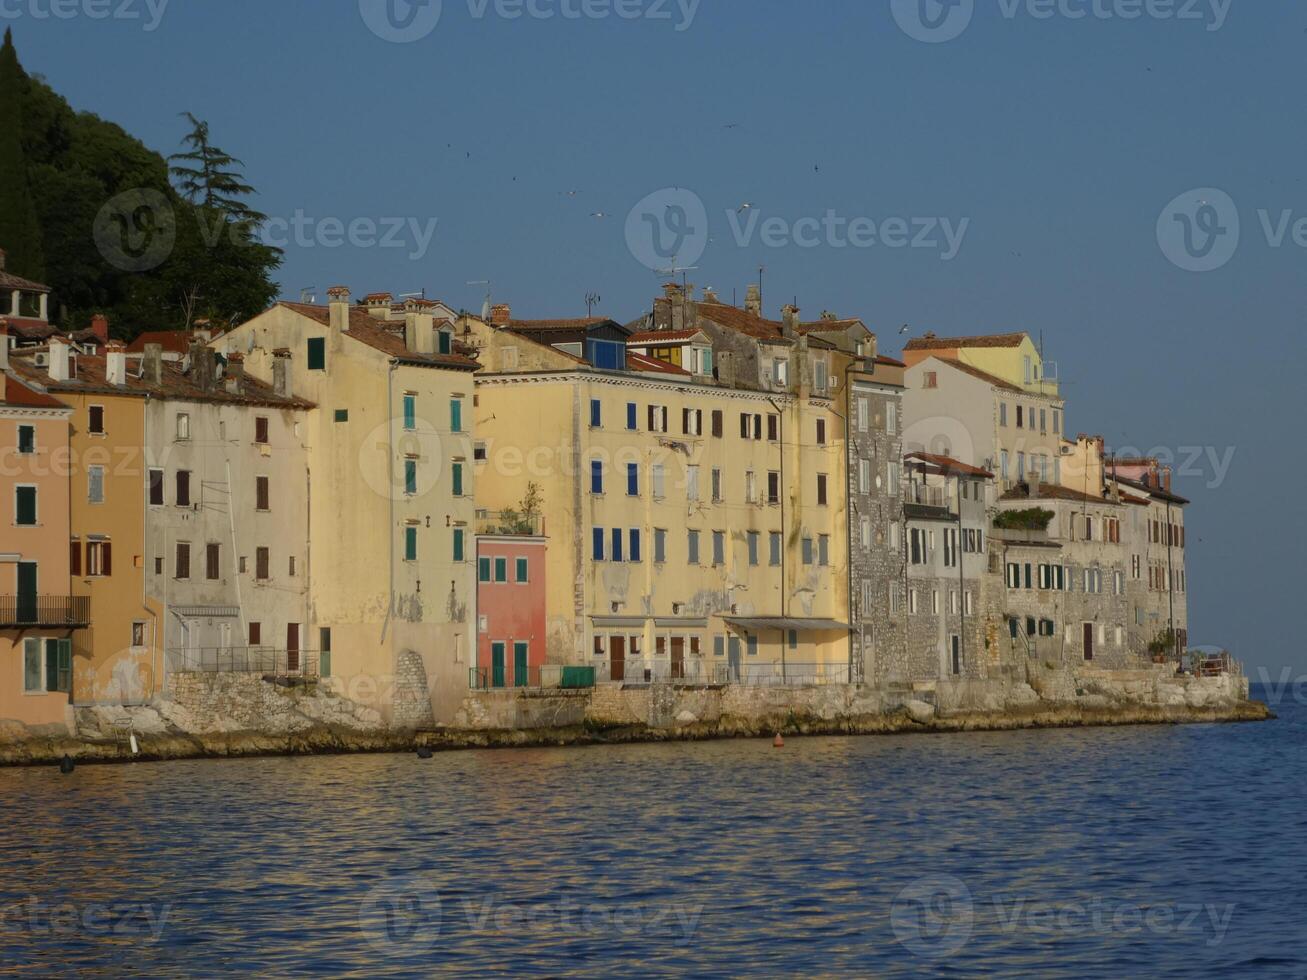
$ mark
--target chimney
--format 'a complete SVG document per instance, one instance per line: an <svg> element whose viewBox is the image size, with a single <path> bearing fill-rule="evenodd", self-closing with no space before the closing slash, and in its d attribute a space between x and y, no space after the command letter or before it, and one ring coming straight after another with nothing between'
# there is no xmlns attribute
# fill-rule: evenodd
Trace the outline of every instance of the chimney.
<svg viewBox="0 0 1307 980"><path fill-rule="evenodd" d="M126 384L126 348L121 342L116 340L107 342L106 349L106 379L109 385L120 386Z"/></svg>
<svg viewBox="0 0 1307 980"><path fill-rule="evenodd" d="M789 338L794 338L798 335L799 311L799 307L789 304L782 308L783 331L785 336Z"/></svg>
<svg viewBox="0 0 1307 980"><path fill-rule="evenodd" d="M61 382L69 380L70 374L70 348L67 340L58 336L52 336L49 340L49 362L48 373L52 381Z"/></svg>
<svg viewBox="0 0 1307 980"><path fill-rule="evenodd" d="M286 398L290 396L290 379L291 353L289 349L280 348L273 351L274 360L273 365L273 385L274 391L278 397Z"/></svg>
<svg viewBox="0 0 1307 980"><path fill-rule="evenodd" d="M142 360L142 378L147 383L155 386L162 384L162 345L157 343L147 343L144 347L144 352Z"/></svg>
<svg viewBox="0 0 1307 980"><path fill-rule="evenodd" d="M109 320L104 314L95 314L92 318L90 328L102 345L107 345L109 341Z"/></svg>
<svg viewBox="0 0 1307 980"><path fill-rule="evenodd" d="M0 372L8 371L9 366L9 329L7 323L0 322ZM0 268L3 268L3 261L0 257ZM0 256L3 256L3 250L0 250Z"/></svg>
<svg viewBox="0 0 1307 980"><path fill-rule="evenodd" d="M244 377L244 354L237 352L227 354L227 364L225 382L226 391L232 394L239 394L242 389Z"/></svg>
<svg viewBox="0 0 1307 980"><path fill-rule="evenodd" d="M509 304L496 304L491 307L490 314L490 323L494 326L507 326L511 321L511 308Z"/></svg>
<svg viewBox="0 0 1307 980"><path fill-rule="evenodd" d="M716 366L717 378L720 384L726 387L735 387L736 381L736 353L729 351L721 351L716 353Z"/></svg>
<svg viewBox="0 0 1307 980"><path fill-rule="evenodd" d="M685 326L685 291L681 285L674 283L667 283L664 288L666 296L670 303L670 329L674 331L684 330Z"/></svg>
<svg viewBox="0 0 1307 980"><path fill-rule="evenodd" d="M388 320L390 316L393 297L388 291L370 294L364 298L364 304L369 314L376 319L383 320Z"/></svg>
<svg viewBox="0 0 1307 980"><path fill-rule="evenodd" d="M328 289L329 305L329 319L331 331L335 333L348 332L350 319L350 290L342 285Z"/></svg>
<svg viewBox="0 0 1307 980"><path fill-rule="evenodd" d="M749 284L746 291L744 307L747 312L755 316L761 316L762 299L761 294L761 287L757 284Z"/></svg>
<svg viewBox="0 0 1307 980"><path fill-rule="evenodd" d="M417 353L429 354L434 352L434 340L433 336L434 316L428 313L407 312L405 316L405 345L407 350Z"/></svg>

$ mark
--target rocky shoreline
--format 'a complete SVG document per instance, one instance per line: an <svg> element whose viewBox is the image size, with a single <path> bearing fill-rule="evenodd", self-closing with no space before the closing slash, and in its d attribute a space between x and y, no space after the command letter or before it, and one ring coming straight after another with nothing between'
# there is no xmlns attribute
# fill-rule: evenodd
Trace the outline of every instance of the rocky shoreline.
<svg viewBox="0 0 1307 980"><path fill-rule="evenodd" d="M0 742L0 766L32 766L58 764L66 755L77 763L147 762L201 758L222 759L279 756L412 752L420 748L442 751L472 749L577 746L768 737L778 732L786 736L838 736L976 732L1116 726L1230 723L1272 720L1275 716L1264 703L1245 699L1234 699L1206 705L1133 703L1123 704L1038 702L995 710L923 710L924 702L910 702L893 711L826 717L806 711L789 710L750 717L725 715L709 721L687 720L670 727L643 723L586 721L580 724L517 728L451 728L414 732L360 728L332 722L313 723L293 731L277 732L246 730L183 732L164 726L154 731L134 731L138 751L134 754L128 734L38 735Z"/></svg>

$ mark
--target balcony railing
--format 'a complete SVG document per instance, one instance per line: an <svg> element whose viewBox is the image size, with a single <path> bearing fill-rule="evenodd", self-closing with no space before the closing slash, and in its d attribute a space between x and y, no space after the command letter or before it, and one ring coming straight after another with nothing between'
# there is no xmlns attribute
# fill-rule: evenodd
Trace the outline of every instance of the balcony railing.
<svg viewBox="0 0 1307 980"><path fill-rule="evenodd" d="M87 626L90 622L90 598L86 596L0 596L0 627L8 628L21 627L36 627L53 628Z"/></svg>
<svg viewBox="0 0 1307 980"><path fill-rule="evenodd" d="M320 675L321 654L317 651L302 650L292 651L270 647L226 647L169 648L166 652L169 670L178 673L244 673L312 680Z"/></svg>
<svg viewBox="0 0 1307 980"><path fill-rule="evenodd" d="M479 508L476 512L476 533L480 535L501 535L544 536L544 518L540 515L526 515L513 511L493 511Z"/></svg>

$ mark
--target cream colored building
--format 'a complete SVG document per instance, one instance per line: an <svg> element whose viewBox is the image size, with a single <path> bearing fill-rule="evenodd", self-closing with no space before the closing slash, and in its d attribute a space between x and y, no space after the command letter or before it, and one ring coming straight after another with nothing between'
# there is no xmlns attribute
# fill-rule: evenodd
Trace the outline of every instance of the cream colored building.
<svg viewBox="0 0 1307 980"><path fill-rule="evenodd" d="M471 432L476 362L447 350L449 322L435 317L426 301L412 301L399 320L391 303L378 297L374 310L351 304L347 289L336 288L327 307L283 302L216 340L212 347L223 355L243 354L246 373L315 404L301 431L308 458L309 585L308 636L320 648L329 631L331 681L355 700L379 708L387 720L399 726L420 726L450 719L467 689L474 656L475 547Z"/></svg>

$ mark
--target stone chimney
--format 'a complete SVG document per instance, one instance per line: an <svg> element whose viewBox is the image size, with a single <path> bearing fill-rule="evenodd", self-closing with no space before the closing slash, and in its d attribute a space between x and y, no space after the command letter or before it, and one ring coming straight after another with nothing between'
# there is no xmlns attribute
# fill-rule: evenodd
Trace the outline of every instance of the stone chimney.
<svg viewBox="0 0 1307 980"><path fill-rule="evenodd" d="M70 380L70 347L67 339L57 336L52 336L49 340L49 362L48 371L50 379L57 382L62 382Z"/></svg>
<svg viewBox="0 0 1307 980"><path fill-rule="evenodd" d="M667 283L664 287L666 296L670 304L670 330L677 331L685 329L685 306L686 290L680 285L676 283Z"/></svg>
<svg viewBox="0 0 1307 980"><path fill-rule="evenodd" d="M119 341L107 341L106 348L106 379L109 385L122 386L126 384L127 377L126 356L126 347Z"/></svg>
<svg viewBox="0 0 1307 980"><path fill-rule="evenodd" d="M782 313L783 331L785 336L792 339L798 336L799 313L800 311L798 307L792 304L788 304L782 308Z"/></svg>
<svg viewBox="0 0 1307 980"><path fill-rule="evenodd" d="M103 346L109 344L109 320L104 314L95 314L92 318L90 328Z"/></svg>
<svg viewBox="0 0 1307 980"><path fill-rule="evenodd" d="M762 303L761 288L759 284L749 284L746 291L746 295L744 305L744 309L749 313L755 316L761 316Z"/></svg>
<svg viewBox="0 0 1307 980"><path fill-rule="evenodd" d="M490 310L490 321L491 325L500 327L508 325L512 320L511 308L509 304L494 304Z"/></svg>
<svg viewBox="0 0 1307 980"><path fill-rule="evenodd" d="M290 383L291 351L286 348L279 348L273 351L273 385L274 391L278 397L286 398L290 396Z"/></svg>
<svg viewBox="0 0 1307 980"><path fill-rule="evenodd" d="M715 355L717 378L721 385L727 387L735 387L737 378L736 353L731 351L718 351Z"/></svg>
<svg viewBox="0 0 1307 980"><path fill-rule="evenodd" d="M434 352L434 339L433 335L434 317L430 313L410 312L405 313L405 345L407 350L417 353L429 354Z"/></svg>
<svg viewBox="0 0 1307 980"><path fill-rule="evenodd" d="M383 320L389 320L393 298L392 293L384 292L369 294L364 299L364 305L370 315L376 319Z"/></svg>
<svg viewBox="0 0 1307 980"><path fill-rule="evenodd" d="M329 305L329 319L331 331L335 333L348 332L350 320L350 290L342 285L328 289Z"/></svg>
<svg viewBox="0 0 1307 980"><path fill-rule="evenodd" d="M9 328L7 323L0 322L0 372L8 371L9 366ZM3 266L2 259L0 259L0 270ZM3 256L3 250L0 250L0 256Z"/></svg>
<svg viewBox="0 0 1307 980"><path fill-rule="evenodd" d="M162 384L162 345L157 343L147 343L144 347L144 352L142 360L142 378L147 383L155 386Z"/></svg>
<svg viewBox="0 0 1307 980"><path fill-rule="evenodd" d="M227 354L227 363L225 379L225 386L228 393L239 394L242 390L244 378L244 354L237 352Z"/></svg>

